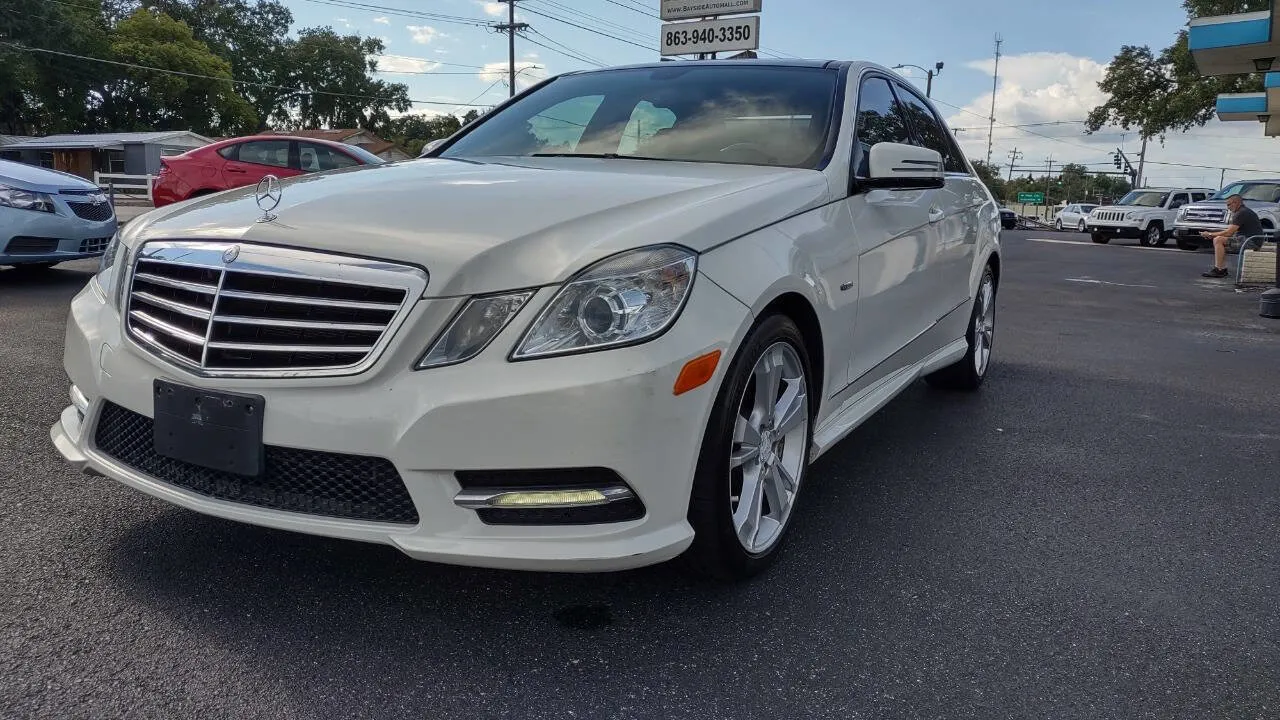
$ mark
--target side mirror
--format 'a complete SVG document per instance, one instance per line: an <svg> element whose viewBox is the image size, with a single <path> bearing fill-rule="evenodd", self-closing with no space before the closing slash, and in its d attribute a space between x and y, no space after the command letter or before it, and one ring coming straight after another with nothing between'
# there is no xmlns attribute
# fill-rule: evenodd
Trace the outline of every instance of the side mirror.
<svg viewBox="0 0 1280 720"><path fill-rule="evenodd" d="M870 177L859 181L862 185L872 188L897 189L945 188L945 175L943 158L937 151L912 145L882 142L872 146L869 155L869 171Z"/></svg>
<svg viewBox="0 0 1280 720"><path fill-rule="evenodd" d="M420 157L425 157L432 151L441 145L446 139L436 139L425 144L419 156Z"/></svg>

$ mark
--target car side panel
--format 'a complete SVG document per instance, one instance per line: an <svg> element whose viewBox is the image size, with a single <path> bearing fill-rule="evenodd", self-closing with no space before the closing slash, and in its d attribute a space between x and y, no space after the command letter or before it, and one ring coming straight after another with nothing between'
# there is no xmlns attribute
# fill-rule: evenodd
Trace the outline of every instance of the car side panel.
<svg viewBox="0 0 1280 720"><path fill-rule="evenodd" d="M820 207L707 252L699 260L700 272L749 307L757 318L769 304L784 294L793 293L803 297L813 309L821 327L824 365L823 399L838 393L846 384L846 367L849 357L862 351L853 345L857 308L858 248L851 219L843 203L834 203ZM824 403L818 418L827 410Z"/></svg>

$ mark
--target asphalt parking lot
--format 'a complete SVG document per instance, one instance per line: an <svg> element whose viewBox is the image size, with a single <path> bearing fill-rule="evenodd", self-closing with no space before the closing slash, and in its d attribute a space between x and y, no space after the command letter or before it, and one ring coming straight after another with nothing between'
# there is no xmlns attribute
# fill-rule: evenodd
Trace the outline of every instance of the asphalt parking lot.
<svg viewBox="0 0 1280 720"><path fill-rule="evenodd" d="M201 516L66 469L48 442L48 428L68 401L61 354L67 300L86 282L92 263L65 266L37 279L0 269L0 714L7 717L732 718L1272 718L1280 716L1280 322L1257 316L1258 296L1200 276L1210 254L1092 243L1082 234L1007 232L993 370L980 396L946 396L918 383L814 467L787 555L772 573L740 587L693 583L666 566L615 575L566 576L493 572L415 563L390 549L265 530Z"/></svg>

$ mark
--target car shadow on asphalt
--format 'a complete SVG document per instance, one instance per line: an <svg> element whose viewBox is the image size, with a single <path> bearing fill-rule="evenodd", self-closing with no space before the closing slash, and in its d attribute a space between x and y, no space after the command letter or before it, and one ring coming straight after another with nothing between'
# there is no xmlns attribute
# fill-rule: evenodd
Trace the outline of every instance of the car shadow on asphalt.
<svg viewBox="0 0 1280 720"><path fill-rule="evenodd" d="M1214 442L1206 427L1158 426L1145 454L1132 452L1153 428L1124 422L1126 412L1172 418L1180 405L1213 402L1198 392L1175 393L1155 380L1122 379L1029 364L994 366L986 389L978 395L946 394L916 383L815 465L786 556L771 572L753 581L732 586L691 580L668 565L614 574L572 575L489 571L414 562L391 548L305 536L215 519L163 505L104 550L129 600L171 617L196 641L234 649L274 687L295 689L301 705L316 701L309 686L322 682L327 696L377 689L381 698L422 691L423 676L438 672L445 686L470 672L516 678L541 669L559 683L574 665L615 674L633 668L699 668L718 682L731 680L726 658L763 653L789 669L828 661L870 672L904 662L937 681L957 683L950 659L936 653L940 633L958 646L1022 648L1011 667L1083 663L1087 645L1047 659L1026 637L1049 638L1062 625L1105 634L1120 631L1097 617L1213 610L1226 619L1215 592L1262 581L1237 558L1258 532L1269 537L1275 523L1260 515L1212 542L1168 529L1185 521L1189 501L1204 501L1206 513L1266 507L1259 499L1225 494L1202 479L1237 471L1199 453L1197 442ZM1116 426L1083 424L1099 392L1119 405ZM1204 419L1214 428L1248 427L1251 422L1228 404ZM994 652L991 668L975 657L965 668L975 682L1008 672ZM1122 643L1139 647L1154 631L1132 625ZM1271 498L1271 487L1252 477L1241 492ZM1200 606L1190 608L1174 594L1184 587Z"/></svg>
<svg viewBox="0 0 1280 720"><path fill-rule="evenodd" d="M0 267L0 292L11 290L69 290L68 299L86 283L92 275L92 271L68 268L56 267L43 270L33 270L14 267Z"/></svg>

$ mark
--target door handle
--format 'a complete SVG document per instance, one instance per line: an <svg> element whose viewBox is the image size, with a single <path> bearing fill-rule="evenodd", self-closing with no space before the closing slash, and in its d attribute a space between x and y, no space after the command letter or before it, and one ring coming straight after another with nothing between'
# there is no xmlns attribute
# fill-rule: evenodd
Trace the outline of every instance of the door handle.
<svg viewBox="0 0 1280 720"><path fill-rule="evenodd" d="M225 167L226 171L229 172L241 174L245 174L246 170L233 167Z"/></svg>
<svg viewBox="0 0 1280 720"><path fill-rule="evenodd" d="M935 207L929 209L928 218L930 223L935 223L941 221L944 217L944 212L940 209Z"/></svg>

